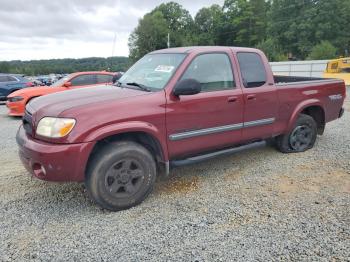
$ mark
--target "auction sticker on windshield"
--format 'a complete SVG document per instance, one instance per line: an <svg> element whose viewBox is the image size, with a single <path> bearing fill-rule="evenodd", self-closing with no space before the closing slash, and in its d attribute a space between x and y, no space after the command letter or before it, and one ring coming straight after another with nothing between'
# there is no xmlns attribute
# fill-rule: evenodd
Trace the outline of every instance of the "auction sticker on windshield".
<svg viewBox="0 0 350 262"><path fill-rule="evenodd" d="M158 72L162 72L169 73L174 69L174 66L162 65L160 65L156 67L154 71Z"/></svg>

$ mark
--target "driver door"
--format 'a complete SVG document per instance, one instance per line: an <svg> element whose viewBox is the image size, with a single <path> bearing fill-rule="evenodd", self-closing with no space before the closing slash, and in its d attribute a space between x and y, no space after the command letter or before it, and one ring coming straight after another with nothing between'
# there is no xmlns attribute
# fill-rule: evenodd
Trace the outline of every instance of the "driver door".
<svg viewBox="0 0 350 262"><path fill-rule="evenodd" d="M171 94L167 102L167 108L166 123L167 129L168 149L170 158L184 157L202 152L226 147L239 141L242 135L243 109L243 98L241 89L237 88L234 79L234 75L229 52L222 52L218 53L210 53L200 54L195 56L179 80L191 78L195 79L201 83L201 93L194 95L183 96L177 97Z"/></svg>
<svg viewBox="0 0 350 262"><path fill-rule="evenodd" d="M73 89L82 87L89 86L97 85L97 81L96 76L95 74L85 74L77 76L70 80L71 84L70 88Z"/></svg>

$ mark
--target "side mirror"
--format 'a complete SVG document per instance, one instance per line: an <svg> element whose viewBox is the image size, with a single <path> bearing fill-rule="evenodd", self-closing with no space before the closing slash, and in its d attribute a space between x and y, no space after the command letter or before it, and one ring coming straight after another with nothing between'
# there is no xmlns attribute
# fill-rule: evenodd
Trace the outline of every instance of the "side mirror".
<svg viewBox="0 0 350 262"><path fill-rule="evenodd" d="M186 95L192 95L197 94L201 92L201 83L194 79L184 79L182 80L181 80L176 84L174 88L173 93L175 96Z"/></svg>
<svg viewBox="0 0 350 262"><path fill-rule="evenodd" d="M63 86L68 88L68 87L72 86L72 83L70 82L66 82L66 84L65 82Z"/></svg>
<svg viewBox="0 0 350 262"><path fill-rule="evenodd" d="M113 75L112 81L113 85L115 83L121 78L122 74L121 73L117 73Z"/></svg>

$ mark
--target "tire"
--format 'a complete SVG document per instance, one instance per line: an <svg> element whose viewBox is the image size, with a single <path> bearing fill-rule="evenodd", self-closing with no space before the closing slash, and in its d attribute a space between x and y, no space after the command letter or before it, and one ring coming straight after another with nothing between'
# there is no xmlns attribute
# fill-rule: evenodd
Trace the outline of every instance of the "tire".
<svg viewBox="0 0 350 262"><path fill-rule="evenodd" d="M142 146L134 142L128 141L116 142L107 145L95 153L88 165L85 184L90 198L97 204L103 208L113 211L117 211L127 209L140 204L152 191L156 178L156 163L150 152Z"/></svg>
<svg viewBox="0 0 350 262"><path fill-rule="evenodd" d="M303 152L313 147L315 143L317 136L317 125L315 121L310 115L300 114L295 124L293 129L287 134L281 135L276 138L276 145L279 151L286 153L294 153Z"/></svg>

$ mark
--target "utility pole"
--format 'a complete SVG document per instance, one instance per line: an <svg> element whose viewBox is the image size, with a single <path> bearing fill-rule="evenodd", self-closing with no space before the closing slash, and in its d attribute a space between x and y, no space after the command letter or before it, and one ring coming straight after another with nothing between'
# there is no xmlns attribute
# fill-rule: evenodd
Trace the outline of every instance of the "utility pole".
<svg viewBox="0 0 350 262"><path fill-rule="evenodd" d="M168 33L167 38L167 47L170 48L170 33Z"/></svg>

